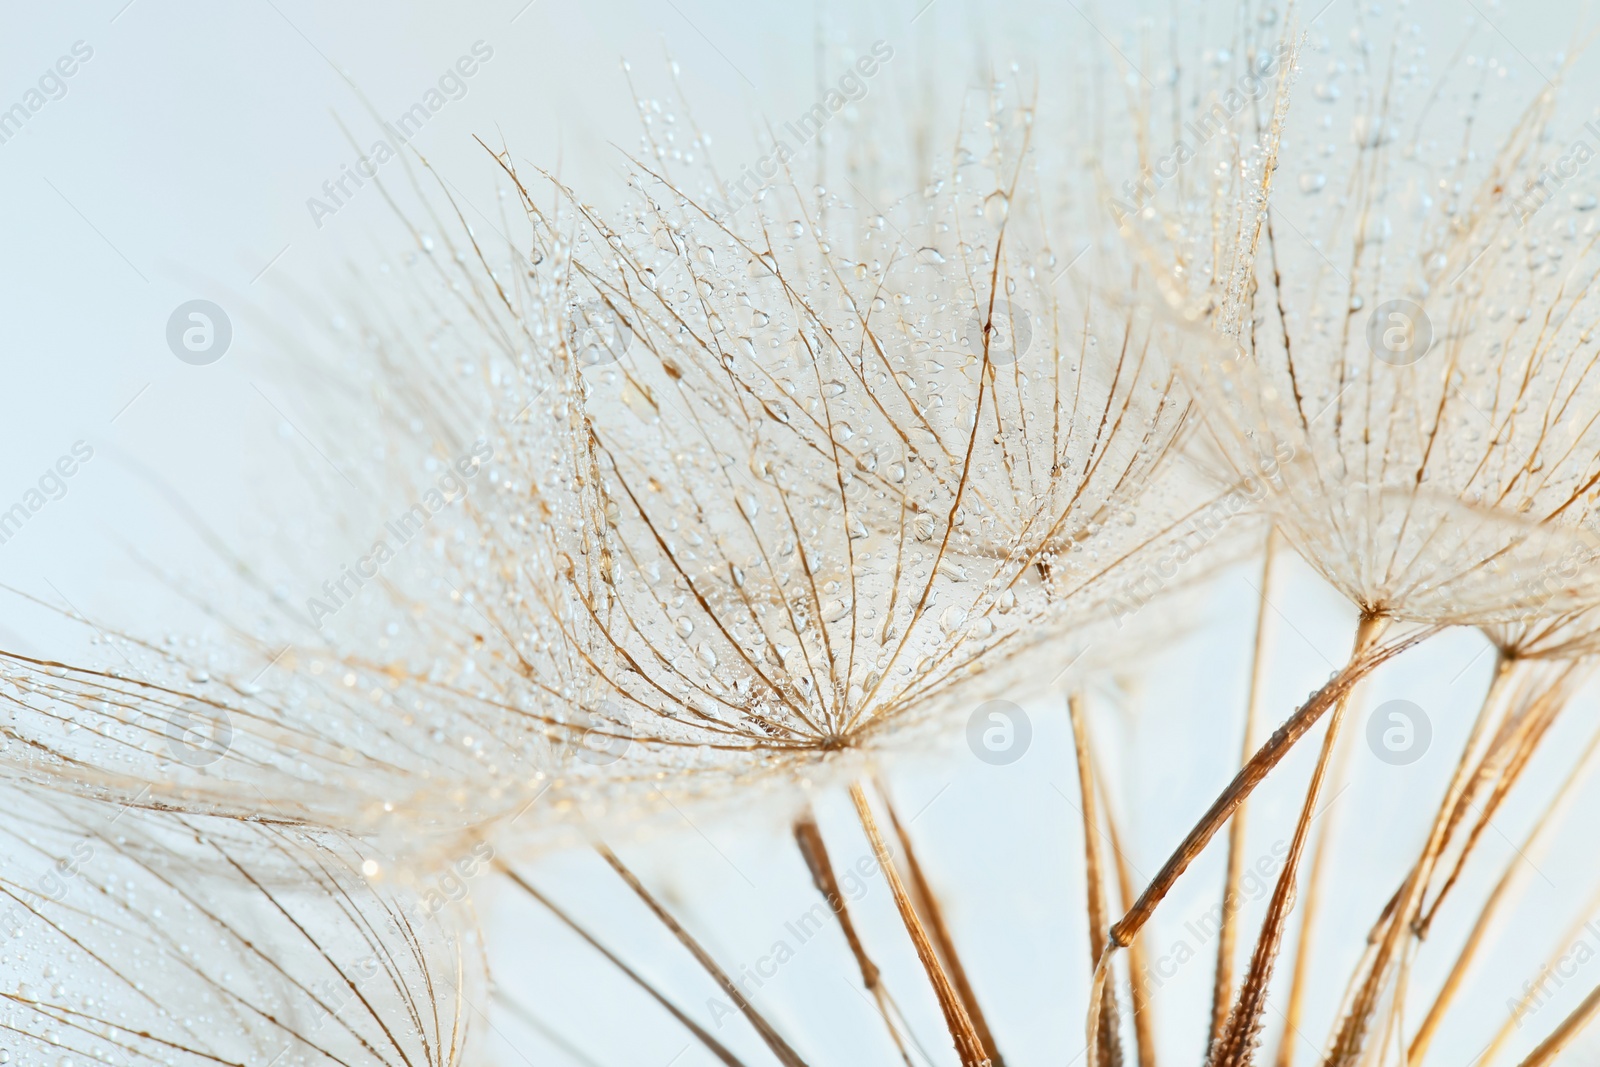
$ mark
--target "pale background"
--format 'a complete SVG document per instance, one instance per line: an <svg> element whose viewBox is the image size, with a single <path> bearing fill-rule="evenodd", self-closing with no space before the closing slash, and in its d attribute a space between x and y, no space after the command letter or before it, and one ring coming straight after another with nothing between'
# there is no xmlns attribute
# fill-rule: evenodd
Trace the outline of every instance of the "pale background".
<svg viewBox="0 0 1600 1067"><path fill-rule="evenodd" d="M396 117L479 39L495 54L415 141L474 210L487 210L492 173L472 134L550 167L602 205L621 194L620 148L636 144L635 108L618 61L628 58L643 95L664 94L669 53L724 164L751 159L754 130L809 107L818 81L882 37L897 48L892 74L875 83L861 108L903 109L974 83L979 64L1051 72L1072 44L1122 39L1138 14L1130 6L996 6L952 0L882 3L867 8L690 0L379 5L250 0L227 4L113 0L12 10L0 46L0 107L8 106L78 39L95 54L1 152L0 347L7 405L0 427L0 509L11 504L80 437L97 455L0 553L0 582L54 604L158 635L184 618L131 561L133 553L199 572L207 555L159 482L235 546L365 502L302 489L334 431L304 417L284 356L315 341L318 302L337 303L339 269L395 245L393 216L370 186L318 230L304 203L354 155L339 122L371 140L362 94L383 117ZM1030 700L1035 742L1016 766L989 768L963 751L903 768L894 779L1002 1047L1014 1065L1079 1063L1087 960L1075 774L1059 696ZM1129 663L1145 684L1121 709L1097 702L1133 865L1147 876L1231 773L1237 747L1258 569L1227 573L1197 609L1190 637ZM1490 670L1481 639L1466 634L1444 637L1375 677L1365 706L1403 696L1425 708L1436 731L1431 752L1409 768L1383 765L1362 744L1366 707L1351 722L1350 786L1329 808L1339 850L1339 885L1319 924L1319 972L1298 1061L1312 1060L1361 941L1422 829ZM583 945L501 886L475 885L474 901L488 923L498 998L484 1005L483 1053L499 1064L699 1065L711 1058ZM782 822L760 813L707 818L626 853L730 971L755 961L816 901ZM1483 994L1461 1003L1431 1063L1467 1064L1597 884L1592 788L1549 858L1540 858L1518 921L1537 934L1495 948L1481 969ZM756 998L813 1065L893 1062L842 942L833 929L801 947ZM542 884L709 1025L709 985L591 855L552 856L536 873ZM1291 565L1274 597L1276 657L1267 707L1274 722L1344 659L1354 620L1337 596ZM1154 956L1186 938L1200 953L1160 990L1156 1011L1167 1062L1197 1061L1213 950L1183 927L1210 907L1221 881L1219 849L1195 867L1151 930ZM954 1062L879 875L857 907L871 947L937 1065ZM1510 35L1497 43L1519 103L1565 44L1577 4L1481 8ZM1531 810L1597 721L1592 692L1577 703L1483 846L1486 872L1513 856ZM180 364L163 341L171 309L198 296L223 304L235 325L231 351L209 368ZM1311 745L1288 762L1252 809L1252 859L1289 832ZM75 639L59 622L11 597L0 599L0 636L17 647L49 651ZM1600 979L1591 963L1519 1034L1514 1052L1528 1047ZM835 797L823 820L841 865L863 855L864 845ZM771 1060L737 1018L715 1031L753 1064ZM1416 6L1438 25L1464 25L1476 8L1465 0ZM1572 92L1600 100L1594 61L1583 61ZM334 548L307 569L328 574L349 555ZM1443 951L1419 964L1429 990ZM1481 875L1460 896L1483 894Z"/></svg>

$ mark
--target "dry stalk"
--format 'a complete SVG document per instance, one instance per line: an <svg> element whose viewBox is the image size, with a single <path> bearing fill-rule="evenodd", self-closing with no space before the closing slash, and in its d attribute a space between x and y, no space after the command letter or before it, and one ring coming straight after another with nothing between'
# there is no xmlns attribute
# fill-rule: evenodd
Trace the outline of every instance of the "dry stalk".
<svg viewBox="0 0 1600 1067"><path fill-rule="evenodd" d="M745 1016L769 1048L785 1067L805 1067L804 1062L775 1029L748 1000L723 969L698 942L655 897L606 845L596 844L596 850L645 904L652 913L690 953Z"/></svg>
<svg viewBox="0 0 1600 1067"><path fill-rule="evenodd" d="M515 870L497 862L496 867L516 886L538 903L599 953L625 976L657 1002L727 1067L744 1067L743 1062L677 1006L649 981L633 969L558 905Z"/></svg>
<svg viewBox="0 0 1600 1067"><path fill-rule="evenodd" d="M1226 877L1222 897L1222 911L1213 984L1211 1029L1208 1048L1219 1039L1232 1001L1238 907L1237 898L1246 858L1247 805L1242 801L1232 817L1229 830ZM1241 741L1240 764L1245 766L1253 752L1264 693L1270 635L1267 620L1272 586L1273 562L1278 542L1275 532L1269 529L1262 565L1245 721Z"/></svg>
<svg viewBox="0 0 1600 1067"><path fill-rule="evenodd" d="M1069 717L1072 728L1080 789L1081 812L1085 854L1085 875L1090 957L1091 963L1104 958L1108 948L1107 923L1109 916L1105 893L1106 872L1101 852L1100 829L1095 785L1096 779L1083 712L1083 696L1075 691L1068 698ZM1098 1013L1089 1017L1089 1045L1094 1050L1089 1062L1105 1067L1121 1067L1122 1055L1114 990L1108 986L1100 1000Z"/></svg>
<svg viewBox="0 0 1600 1067"><path fill-rule="evenodd" d="M1139 1067L1157 1067L1158 1062L1153 1007L1149 984L1146 946L1143 937L1137 935L1128 948L1130 997ZM1105 813L1106 830L1115 860L1119 906L1126 907L1133 901L1134 893L1131 866L1124 849L1115 814L1107 792L1104 776L1096 779Z"/></svg>
<svg viewBox="0 0 1600 1067"><path fill-rule="evenodd" d="M1272 895L1247 975L1223 1032L1207 1061L1213 1067L1248 1067L1254 1061L1271 976L1294 900L1299 866L1327 772L1351 698L1351 690L1346 690L1334 707L1285 862ZM1359 624L1352 654L1352 661L1366 653L1381 636L1389 622L1385 618L1367 616Z"/></svg>
<svg viewBox="0 0 1600 1067"><path fill-rule="evenodd" d="M1455 813L1463 809L1473 782L1484 780L1483 766L1493 758L1494 748L1480 754L1480 750L1497 739L1489 728L1497 716L1516 664L1500 657L1472 729L1437 812L1421 855L1387 909L1375 950L1332 1045L1327 1061L1330 1067L1343 1067L1355 1063L1365 1040L1367 1029L1379 1008L1380 997L1388 985L1393 968L1400 964L1403 941L1415 934L1414 925L1420 913L1427 884L1448 841L1451 828L1458 823ZM1524 718L1535 718L1533 712L1544 702L1537 698ZM1519 728L1510 735L1519 739L1528 735Z"/></svg>
<svg viewBox="0 0 1600 1067"><path fill-rule="evenodd" d="M868 955L849 912L848 903L840 887L823 837L813 815L808 811L794 826L795 838L816 888L822 895L837 919L848 946L860 970L864 987L872 996L882 1019L906 1067L911 1067L910 1055L890 1013L891 1001L882 980L881 971Z"/></svg>
<svg viewBox="0 0 1600 1067"><path fill-rule="evenodd" d="M1177 881L1239 806L1310 728L1358 682L1378 666L1438 631L1432 626L1385 646L1377 646L1352 659L1281 725L1241 769L1165 863L1135 903L1111 929L1111 948L1123 947L1146 922Z"/></svg>
<svg viewBox="0 0 1600 1067"><path fill-rule="evenodd" d="M1505 866L1492 891L1481 907L1452 967L1411 1043L1408 1054L1408 1064L1421 1064L1435 1035L1498 915L1512 903L1526 882L1534 858L1543 851L1550 831L1560 820L1575 793L1576 787L1584 780L1596 751L1600 749L1600 731L1596 731L1566 778Z"/></svg>
<svg viewBox="0 0 1600 1067"><path fill-rule="evenodd" d="M956 1050L964 1067L993 1067L984 1052L971 1019L940 962L929 934L917 913L877 824L864 788L857 782L850 791L859 819L894 896L897 908L939 1003Z"/></svg>
<svg viewBox="0 0 1600 1067"><path fill-rule="evenodd" d="M1298 1034L1304 1006L1305 992L1309 980L1316 919L1330 869L1328 862L1333 834L1335 816L1326 805L1322 812L1323 820L1313 852L1302 906L1289 992L1283 1011L1283 1027L1274 1061L1276 1067L1292 1067L1294 1039ZM1351 745L1341 748L1332 781L1338 783L1346 780L1346 770L1352 750Z"/></svg>
<svg viewBox="0 0 1600 1067"><path fill-rule="evenodd" d="M881 782L874 782L899 842L911 881L912 899L932 936L941 961L948 970L953 984L970 1016L985 1051L995 1067L1004 1067L1004 1062L956 947L937 898L918 859L907 829L902 823L888 791Z"/></svg>

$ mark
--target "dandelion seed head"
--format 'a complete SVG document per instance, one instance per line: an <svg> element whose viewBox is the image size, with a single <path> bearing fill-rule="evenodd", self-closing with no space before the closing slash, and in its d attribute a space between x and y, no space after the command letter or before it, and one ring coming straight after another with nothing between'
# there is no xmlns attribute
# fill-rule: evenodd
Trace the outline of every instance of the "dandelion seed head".
<svg viewBox="0 0 1600 1067"><path fill-rule="evenodd" d="M663 795L723 792L728 781L797 780L942 730L983 700L1048 680L1024 664L1060 632L1105 623L1117 609L1120 580L1174 531L1189 503L1168 465L1189 405L1173 370L1185 348L1212 338L1155 310L1152 274L1107 227L1089 174L1041 164L1032 113L997 86L958 143L944 176L912 182L892 169L804 186L787 174L741 204L707 167L648 151L634 167L623 206L603 213L549 177L492 158L528 216L512 236L430 225L400 270L361 279L361 298L343 309L346 364L377 410L361 453L383 457L395 562L362 557L306 600L318 639L290 630L269 670L250 678L243 664L205 663L210 683L194 682L186 654L160 649L127 678L17 662L16 701L59 722L103 703L156 711L147 725L112 724L76 740L29 735L31 772L79 779L91 795L127 795L148 784L142 803L242 817L267 801L288 822L344 826L403 841L419 827L445 840L487 824L602 817ZM188 713L202 729L175 742L225 763L173 758L168 725ZM1065 123L1048 159L1078 161L1088 134Z"/></svg>
<svg viewBox="0 0 1600 1067"><path fill-rule="evenodd" d="M350 1064L447 1066L461 1062L475 1027L468 1004L483 1002L481 947L470 928L470 901L432 908L424 891L392 887L377 891L360 875L364 850L341 836L228 819L158 813L6 786L0 842L8 873L0 913L0 998L6 1002L7 1044L30 1062L126 1062L142 1059L176 1063L341 1060Z"/></svg>
<svg viewBox="0 0 1600 1067"><path fill-rule="evenodd" d="M1550 153L1559 153L1557 96L1541 92L1522 114L1486 106L1472 77L1411 63L1420 46L1398 25L1389 43L1338 67L1338 81L1305 94L1288 82L1268 125L1235 127L1247 201L1270 187L1274 206L1210 243L1246 277L1216 269L1204 286L1170 271L1165 290L1176 306L1233 340L1234 356L1193 367L1198 403L1237 476L1267 471L1265 510L1306 559L1365 612L1430 623L1500 625L1591 607L1600 593L1591 575L1565 565L1593 550L1594 411L1600 410L1589 332L1597 315L1595 228L1582 203L1548 198ZM1138 239L1149 248L1185 251L1184 233L1198 231L1186 204L1164 210ZM1313 36L1301 63L1314 70L1339 49ZM1293 191L1283 188L1278 170L1314 175ZM1461 151L1467 133L1487 150ZM1343 126L1350 136L1331 141L1326 130Z"/></svg>

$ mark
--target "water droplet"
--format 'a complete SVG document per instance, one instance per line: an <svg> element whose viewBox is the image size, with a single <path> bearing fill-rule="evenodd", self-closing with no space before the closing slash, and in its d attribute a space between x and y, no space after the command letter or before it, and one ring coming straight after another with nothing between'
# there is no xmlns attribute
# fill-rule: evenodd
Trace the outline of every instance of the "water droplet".
<svg viewBox="0 0 1600 1067"><path fill-rule="evenodd" d="M624 385L621 396L623 403L638 416L648 422L654 422L657 414L657 409L652 397L645 390L641 388L630 378Z"/></svg>
<svg viewBox="0 0 1600 1067"><path fill-rule="evenodd" d="M1352 120L1351 133L1353 143L1362 148L1376 148L1392 140L1394 131L1392 126L1384 121L1383 116L1359 115Z"/></svg>
<svg viewBox="0 0 1600 1067"><path fill-rule="evenodd" d="M1318 193L1326 186L1327 178L1323 172L1305 172L1300 175L1298 182L1301 192L1308 195Z"/></svg>
<svg viewBox="0 0 1600 1067"><path fill-rule="evenodd" d="M992 225L999 226L1006 219L1009 208L1009 199L1005 193L997 190L988 195L983 203L983 213L986 220Z"/></svg>
<svg viewBox="0 0 1600 1067"><path fill-rule="evenodd" d="M937 265L945 262L945 258L937 249L930 246L926 246L919 249L916 254L918 261L924 264L931 265Z"/></svg>
<svg viewBox="0 0 1600 1067"><path fill-rule="evenodd" d="M685 617L681 617L674 621L674 629L678 636L685 638L689 637L693 633L694 626L693 622L689 619Z"/></svg>

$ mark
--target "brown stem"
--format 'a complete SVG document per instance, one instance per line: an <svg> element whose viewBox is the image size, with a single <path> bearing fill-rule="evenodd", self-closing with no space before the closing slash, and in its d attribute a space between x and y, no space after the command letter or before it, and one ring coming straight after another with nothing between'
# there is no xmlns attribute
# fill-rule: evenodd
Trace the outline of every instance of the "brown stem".
<svg viewBox="0 0 1600 1067"><path fill-rule="evenodd" d="M1537 974L1537 980L1525 983L1524 991L1491 1041L1475 1060L1472 1067L1486 1067L1498 1057L1499 1052L1521 1026L1528 1015L1541 1006L1534 1003L1550 995L1545 983L1554 968L1571 952L1576 941L1587 930L1589 920L1600 901L1600 890L1586 901L1562 936L1558 939Z"/></svg>
<svg viewBox="0 0 1600 1067"><path fill-rule="evenodd" d="M1497 743L1480 764L1478 771L1456 805L1458 812L1473 807L1474 788L1497 773L1498 777L1489 798L1483 805L1446 879L1419 919L1417 925L1417 937L1425 938L1434 918L1443 902L1457 883L1478 842L1570 695L1566 687L1576 671L1570 667L1532 699L1505 741ZM1461 819L1455 819L1451 825L1456 827Z"/></svg>
<svg viewBox="0 0 1600 1067"><path fill-rule="evenodd" d="M1248 1067L1258 1041L1268 988L1295 895L1299 865L1316 811L1316 806L1350 701L1348 688L1335 703L1285 862L1269 904L1244 983L1219 1040L1207 1061L1214 1067ZM1359 625L1352 654L1352 661L1368 650L1388 624L1382 617L1364 617Z"/></svg>
<svg viewBox="0 0 1600 1067"><path fill-rule="evenodd" d="M1131 1005L1139 1067L1157 1067L1157 1052L1148 974L1146 946L1142 936L1136 936L1128 948ZM1101 800L1106 812L1105 819L1107 832L1115 861L1119 905L1124 907L1132 902L1134 895L1131 871L1103 778L1097 780Z"/></svg>
<svg viewBox="0 0 1600 1067"><path fill-rule="evenodd" d="M1301 915L1290 988L1284 1011L1284 1024L1275 1059L1275 1067L1292 1067L1294 1043L1293 1038L1298 1034L1304 1001L1304 994L1310 975L1310 959L1313 946L1315 918L1318 912L1327 869L1327 860L1333 835L1333 815L1328 813L1313 851ZM1347 746L1341 750L1339 766L1334 775L1335 782L1345 780L1345 772L1352 749Z"/></svg>
<svg viewBox="0 0 1600 1067"><path fill-rule="evenodd" d="M860 970L864 986L874 998L880 1014L903 1061L911 1067L911 1061L902 1039L889 1014L889 1003L882 982L881 971L868 956L850 915L847 901L840 888L821 831L813 816L809 812L794 825L795 838L812 878L814 887L821 893L837 920Z"/></svg>
<svg viewBox="0 0 1600 1067"><path fill-rule="evenodd" d="M1108 914L1103 882L1103 861L1100 849L1100 832L1092 757L1089 751L1086 726L1083 720L1082 695L1074 691L1068 698L1069 717L1073 733L1080 789L1085 855L1085 870L1091 965L1104 957L1108 942L1106 934ZM1117 1067L1123 1062L1117 1026L1118 1015L1113 988L1107 985L1100 1004L1098 1017L1090 1020L1091 1040L1095 1053L1091 1062L1098 1067Z"/></svg>
<svg viewBox="0 0 1600 1067"><path fill-rule="evenodd" d="M1349 1067L1359 1056L1370 1023L1388 979L1402 940L1412 929L1412 924L1421 907L1425 888L1445 844L1452 816L1470 783L1477 760L1477 753L1511 674L1512 661L1500 657L1490 685L1434 820L1424 849L1395 898L1366 974L1349 1006L1327 1059L1327 1067Z"/></svg>
<svg viewBox="0 0 1600 1067"><path fill-rule="evenodd" d="M1588 768L1600 744L1600 731L1596 731L1578 760L1527 835L1522 845L1507 862L1498 881L1480 910L1451 970L1411 1043L1408 1054L1408 1064L1419 1064L1424 1060L1436 1032L1486 938L1496 916L1504 905L1509 904L1526 881L1534 858L1541 852L1549 828L1558 823L1578 784L1585 779Z"/></svg>
<svg viewBox="0 0 1600 1067"><path fill-rule="evenodd" d="M1354 684L1384 662L1437 632L1438 627L1429 627L1392 644L1353 658L1278 728L1242 768L1167 861L1130 910L1111 928L1112 946L1125 947L1177 881L1242 802L1329 708L1333 706Z"/></svg>
<svg viewBox="0 0 1600 1067"><path fill-rule="evenodd" d="M1518 1067L1546 1067L1563 1051L1600 1012L1600 986L1597 986L1574 1011L1565 1018L1552 1034L1537 1046L1521 1063Z"/></svg>
<svg viewBox="0 0 1600 1067"><path fill-rule="evenodd" d="M1226 878L1222 898L1222 910L1214 975L1211 1026L1208 1048L1220 1038L1232 998L1238 903L1238 887L1243 876L1247 822L1245 802L1241 801L1231 820L1229 829ZM1269 529L1262 568L1250 678L1239 762L1243 767L1251 756L1264 693L1270 631L1266 624L1269 605L1273 561L1277 542L1276 529Z"/></svg>
<svg viewBox="0 0 1600 1067"><path fill-rule="evenodd" d="M971 1020L940 963L929 936L910 899L872 812L864 788L858 783L852 785L850 791L860 821L893 894L901 917L935 993L963 1067L993 1067L984 1052Z"/></svg>
<svg viewBox="0 0 1600 1067"><path fill-rule="evenodd" d="M910 877L913 899L929 930L942 962L948 969L952 983L968 1012L985 1052L995 1067L1004 1067L1004 1062L958 953L941 908L916 854L907 830L902 824L886 789L878 782L877 789L902 850Z"/></svg>
<svg viewBox="0 0 1600 1067"><path fill-rule="evenodd" d="M596 844L595 849L645 904L654 915L690 953L745 1016L769 1048L785 1067L805 1067L804 1062L763 1016L749 1002L727 974L698 942L665 908L606 845Z"/></svg>
<svg viewBox="0 0 1600 1067"><path fill-rule="evenodd" d="M648 981L637 973L545 895L508 866L497 862L495 866L520 888L609 961L664 1008L727 1067L744 1067L743 1062L669 1000Z"/></svg>

